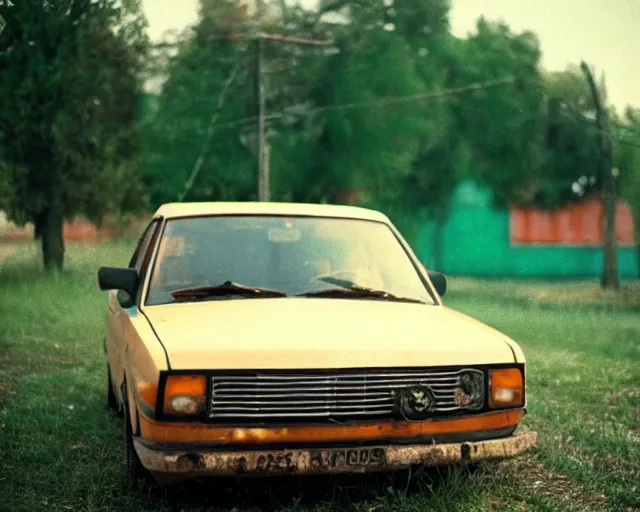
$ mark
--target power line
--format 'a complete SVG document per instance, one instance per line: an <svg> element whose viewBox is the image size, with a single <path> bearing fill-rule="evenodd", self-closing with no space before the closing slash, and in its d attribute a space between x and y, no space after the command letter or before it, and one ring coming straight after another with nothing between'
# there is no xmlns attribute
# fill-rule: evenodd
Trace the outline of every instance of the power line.
<svg viewBox="0 0 640 512"><path fill-rule="evenodd" d="M345 104L320 107L310 110L312 114L329 111L344 110L374 106L382 106L421 100L426 100L469 93L509 83L514 83L515 77L504 77L504 78L478 83L471 84L467 86L424 93L418 93L410 95L392 97L384 99L371 101L355 102Z"/></svg>
<svg viewBox="0 0 640 512"><path fill-rule="evenodd" d="M591 128L596 132L600 132L602 130L597 127L594 120L586 117L578 112L576 112L564 98L560 97L558 99L562 101L564 107L562 110L568 112L578 121L589 126ZM625 130L633 137L640 137L640 131L636 131L621 123L609 120L609 124L620 130ZM633 143L619 137L615 137L615 140L624 144L635 146Z"/></svg>
<svg viewBox="0 0 640 512"><path fill-rule="evenodd" d="M378 100L324 106L311 109L302 115L309 117L315 114L324 112L355 109L376 106L384 106L422 100L429 100L444 97L466 94L485 89L514 82L515 77L505 77L500 79L476 83L461 87L387 98ZM239 59L231 73L224 83L218 98L216 106L210 120L200 153L193 167L190 175L178 200L183 201L193 185L204 163L204 159L209 141L214 131L219 128L228 128L251 122L273 120L280 119L291 113L283 112L266 115L260 115L243 118L224 123L215 124L224 104L227 92L232 83L236 80L240 67L241 60Z"/></svg>
<svg viewBox="0 0 640 512"><path fill-rule="evenodd" d="M484 82L474 83L463 87L447 89L401 96L396 96L383 99L332 105L317 107L300 114L295 114L285 111L264 116L266 120L275 120L280 119L288 115L301 117L304 116L309 117L315 114L330 111L348 110L358 108L364 108L378 106L384 106L415 101L435 99L445 97L465 94L514 82L515 77L505 77L503 78ZM214 125L214 128L227 128L257 121L258 116L252 116Z"/></svg>

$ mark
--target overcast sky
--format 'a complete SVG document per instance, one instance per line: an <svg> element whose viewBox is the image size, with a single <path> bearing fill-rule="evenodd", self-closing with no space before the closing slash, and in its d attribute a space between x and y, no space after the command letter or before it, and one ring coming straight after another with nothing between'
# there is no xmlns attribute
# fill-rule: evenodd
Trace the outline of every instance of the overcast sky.
<svg viewBox="0 0 640 512"><path fill-rule="evenodd" d="M582 59L595 66L598 73L605 70L609 100L621 110L627 103L640 108L640 0L452 0L450 18L453 34L463 36L473 30L477 19L482 15L491 20L503 19L516 32L531 30L539 36L543 54L542 65L548 70L561 70L570 62L579 64ZM180 29L196 20L198 0L142 0L148 18L150 36L154 39L160 38L166 30ZM302 0L303 4L314 4L316 0Z"/></svg>

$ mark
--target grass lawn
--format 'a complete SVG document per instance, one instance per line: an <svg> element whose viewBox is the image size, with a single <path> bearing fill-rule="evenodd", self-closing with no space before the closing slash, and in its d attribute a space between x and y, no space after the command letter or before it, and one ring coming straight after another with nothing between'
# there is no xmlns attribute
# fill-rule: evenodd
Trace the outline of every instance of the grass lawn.
<svg viewBox="0 0 640 512"><path fill-rule="evenodd" d="M35 247L21 246L0 263L0 510L150 510L167 511L283 509L301 511L403 511L640 510L640 287L629 285L622 295L601 294L594 283L555 284L451 279L446 303L499 329L520 342L528 358L529 411L523 427L539 431L539 448L528 456L507 462L482 464L473 474L465 469L431 471L414 477L408 486L406 473L371 477L315 478L262 481L220 481L144 493L125 493L121 487L122 425L106 410L105 362L102 350L106 296L97 289L95 273L100 264L122 265L130 258L131 245L73 246L67 249L67 270L62 276L43 276Z"/></svg>

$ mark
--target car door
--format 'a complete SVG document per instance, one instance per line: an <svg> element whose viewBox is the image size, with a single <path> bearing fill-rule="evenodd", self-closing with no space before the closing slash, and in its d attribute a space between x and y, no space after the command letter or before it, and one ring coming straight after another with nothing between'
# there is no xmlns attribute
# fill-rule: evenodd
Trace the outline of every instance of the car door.
<svg viewBox="0 0 640 512"><path fill-rule="evenodd" d="M114 390L118 390L123 382L124 372L124 351L126 346L125 333L126 322L128 322L128 313L120 304L118 297L123 291L111 290L108 296L108 301L106 346L107 356L111 373ZM140 287L144 281L144 273L154 247L160 223L158 219L154 219L146 228L137 245L129 264L129 268L133 268L137 270L140 277ZM134 304L133 308L137 308L140 294L134 298Z"/></svg>

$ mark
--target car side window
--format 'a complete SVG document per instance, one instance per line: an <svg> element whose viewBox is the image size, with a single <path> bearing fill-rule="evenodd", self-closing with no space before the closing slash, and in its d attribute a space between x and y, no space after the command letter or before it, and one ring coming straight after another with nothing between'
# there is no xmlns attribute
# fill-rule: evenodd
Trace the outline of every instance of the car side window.
<svg viewBox="0 0 640 512"><path fill-rule="evenodd" d="M147 226L140 239L129 264L129 268L134 268L140 272L151 240L153 238L159 224L158 220L156 218Z"/></svg>

